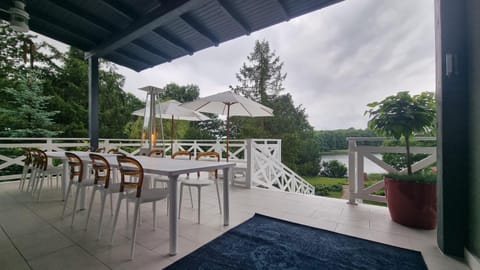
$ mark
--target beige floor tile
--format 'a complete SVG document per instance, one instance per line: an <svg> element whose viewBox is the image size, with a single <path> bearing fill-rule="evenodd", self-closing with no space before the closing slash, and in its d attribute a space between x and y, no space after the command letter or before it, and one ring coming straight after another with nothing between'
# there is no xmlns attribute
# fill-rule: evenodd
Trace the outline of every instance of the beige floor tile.
<svg viewBox="0 0 480 270"><path fill-rule="evenodd" d="M51 270L62 270L66 269L73 270L83 270L87 269L94 270L103 270L110 269L103 263L97 259L93 256L87 253L82 249L76 246L71 247L62 249L54 253L44 256L36 258L30 261L32 268L36 270L46 269Z"/></svg>
<svg viewBox="0 0 480 270"><path fill-rule="evenodd" d="M125 203L122 205L113 244L109 245L113 219L110 212L108 199L104 217L103 234L100 240L96 240L97 228L100 210L98 193L95 200L88 228L85 231L86 211L78 211L74 227L70 226L72 201L68 203L66 218L61 218L63 203L59 198L61 191L54 189L46 189L39 202L34 201L29 193L19 192L17 183L8 183L0 186L0 269L36 269L160 269L183 257L258 213L306 225L379 242L420 251L430 269L467 269L466 265L442 254L436 245L436 230L415 230L397 224L391 220L387 208L364 204L350 205L344 200L271 191L260 189L230 188L230 226L223 226L223 216L219 212L216 191L213 185L202 189L201 224L197 224L196 192L192 192L195 208L191 208L188 192L185 191L182 209L182 215L178 227L179 234L177 255L169 256L169 220L165 201L157 204L157 226L154 232L151 205L141 205L141 224L138 229L135 247L135 260L129 261L130 254L133 205L130 205L128 219ZM37 245L42 245L43 250L35 249ZM87 190L87 203L91 192ZM113 198L116 206L117 196Z"/></svg>

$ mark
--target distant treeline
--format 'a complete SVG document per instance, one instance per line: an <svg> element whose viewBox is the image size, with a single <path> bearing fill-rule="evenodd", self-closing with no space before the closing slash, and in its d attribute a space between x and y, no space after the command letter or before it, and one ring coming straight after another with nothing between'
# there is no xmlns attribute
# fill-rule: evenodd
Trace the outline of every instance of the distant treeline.
<svg viewBox="0 0 480 270"><path fill-rule="evenodd" d="M372 131L368 129L363 130L361 129L348 128L350 129L327 130L315 131L315 135L320 147L321 152L326 152L335 150L339 150L348 149L348 144L347 137L376 137L376 134ZM369 144L376 145L381 144L381 142L368 142Z"/></svg>

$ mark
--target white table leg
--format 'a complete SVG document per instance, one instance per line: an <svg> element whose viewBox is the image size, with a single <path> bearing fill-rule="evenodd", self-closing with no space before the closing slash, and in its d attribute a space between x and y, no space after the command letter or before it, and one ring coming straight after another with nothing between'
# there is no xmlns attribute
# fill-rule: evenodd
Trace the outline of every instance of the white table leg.
<svg viewBox="0 0 480 270"><path fill-rule="evenodd" d="M168 184L169 196L169 242L170 248L169 255L173 256L176 255L177 251L178 225L177 217L178 211L177 191L178 185L177 186L178 175L170 175Z"/></svg>
<svg viewBox="0 0 480 270"><path fill-rule="evenodd" d="M232 171L233 171L231 167L227 168L224 168L223 171L224 178L223 189L223 196L224 202L223 201L224 210L223 208L224 220L224 226L228 226L229 224L229 180L232 179Z"/></svg>

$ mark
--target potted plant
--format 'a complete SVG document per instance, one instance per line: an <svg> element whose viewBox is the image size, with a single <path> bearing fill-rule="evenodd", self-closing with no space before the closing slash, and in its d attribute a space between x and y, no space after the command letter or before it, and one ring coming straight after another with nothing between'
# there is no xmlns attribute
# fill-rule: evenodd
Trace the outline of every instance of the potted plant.
<svg viewBox="0 0 480 270"><path fill-rule="evenodd" d="M421 133L429 133L433 130L436 117L433 93L429 92L424 92L418 95L411 96L408 92L400 92L395 95L387 97L383 100L379 102L374 102L366 105L371 108L364 113L370 116L368 124L369 128L382 135L393 137L398 140L403 138L406 149L405 161L407 170L407 174L387 174L384 179L387 204L392 220L400 224L412 227L426 229L433 229L436 225L436 176L428 175L424 173L412 173L412 156L410 152L411 138L415 135Z"/></svg>

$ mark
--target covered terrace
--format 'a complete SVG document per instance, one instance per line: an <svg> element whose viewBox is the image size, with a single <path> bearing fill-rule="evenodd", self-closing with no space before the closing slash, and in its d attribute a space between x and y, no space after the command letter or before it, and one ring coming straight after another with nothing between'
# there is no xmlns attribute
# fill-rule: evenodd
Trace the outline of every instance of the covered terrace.
<svg viewBox="0 0 480 270"><path fill-rule="evenodd" d="M479 4L473 0L452 1L444 0L435 0L437 43L437 57L438 150L437 154L439 173L438 191L439 197L438 211L439 215L437 236L427 232L411 231L402 227L398 227L388 219L385 209L372 206L347 206L345 202L322 198L292 197L287 194L253 190L243 190L232 196L232 225L240 223L248 212L259 211L305 223L346 232L365 238L376 237L386 228L385 239L392 239L392 230L400 234L393 244L421 250L432 269L460 269L464 266L443 255L436 249L437 245L444 254L463 257L465 253L470 265L479 267L480 246L478 209L479 205L478 186L478 153L473 140L478 133L478 110L468 104L478 104L478 84L474 71L478 70L478 17ZM30 17L29 26L31 30L85 51L89 61L89 135L92 148L98 146L98 59L102 58L137 71L168 62L249 33L334 4L339 0L270 0L266 1L202 0L161 1L157 0L123 1L100 0L94 1L26 0L26 10ZM2 184L1 189L2 221L11 225L2 225L2 261L17 267L45 269L62 268L56 258L65 259L83 254L92 255L87 246L79 244L88 240L88 234L69 232L70 237L63 244L72 248L56 250L58 256L50 257L46 254L40 254L40 264L30 264L27 253L12 237L14 231L26 233L36 232L40 227L14 226L21 223L38 225L47 231L63 238L66 229L45 217L59 209L57 204L32 204L14 194L15 184ZM106 261L122 258L122 251L106 250L102 261L93 255L93 264L86 264L91 269L113 268L124 269L135 263L112 265ZM216 228L211 234L194 231L185 231L193 237L206 237L187 247L198 246L221 233L224 228ZM158 257L145 255L139 262L144 269L157 269ZM250 195L257 198L251 202L272 197L268 204L242 206ZM272 207L290 199L295 200L294 209L287 207L279 212ZM90 260L83 257L71 260L73 269ZM1 1L0 9L9 9L13 1ZM175 260L179 257L165 258L159 266ZM8 14L0 12L0 18L9 21ZM428 246L424 248L414 246L420 241ZM325 208L336 212L329 216L324 212ZM301 211L310 207L316 210L306 213ZM29 235L24 240L28 243L34 242ZM342 226L342 217L351 225ZM322 217L326 217L334 223L324 222ZM146 248L148 254L157 247ZM384 224L376 228L376 220ZM363 231L357 224L363 224Z"/></svg>

